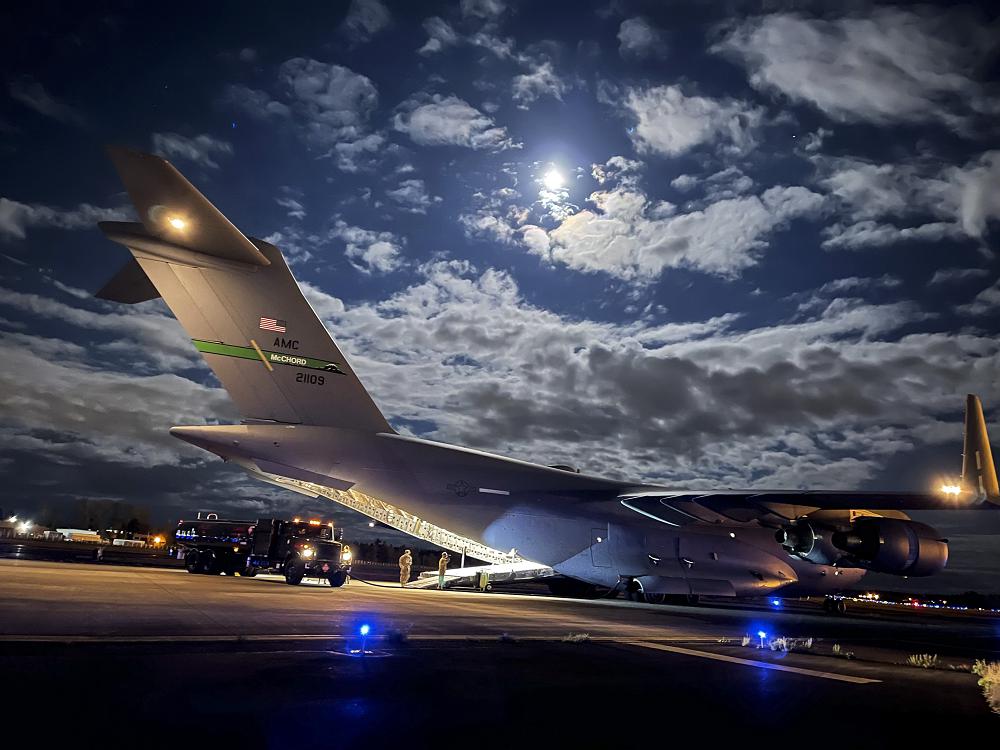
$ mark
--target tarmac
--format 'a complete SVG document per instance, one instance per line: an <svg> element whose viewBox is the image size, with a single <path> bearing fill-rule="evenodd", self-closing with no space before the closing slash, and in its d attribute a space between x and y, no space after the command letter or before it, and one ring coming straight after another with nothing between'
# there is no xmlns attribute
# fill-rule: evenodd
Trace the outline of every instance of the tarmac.
<svg viewBox="0 0 1000 750"><path fill-rule="evenodd" d="M5 711L29 740L54 719L74 724L73 747L162 746L286 747L298 743L359 747L390 740L408 748L459 743L476 747L602 747L697 740L700 744L739 740L740 746L871 747L905 739L961 739L1000 729L968 668L976 658L1000 660L1000 618L927 613L832 616L792 603L779 612L766 607L680 607L611 600L586 601L497 593L416 590L353 581L339 590L310 580L295 588L274 577L239 578L195 575L175 570L0 559L0 661ZM909 654L937 654L937 669L904 666Z"/></svg>

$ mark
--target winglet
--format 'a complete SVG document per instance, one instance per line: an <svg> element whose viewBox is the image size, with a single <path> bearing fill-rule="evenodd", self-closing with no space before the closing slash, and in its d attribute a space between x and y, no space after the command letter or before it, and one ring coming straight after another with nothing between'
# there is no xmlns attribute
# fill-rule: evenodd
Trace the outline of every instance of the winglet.
<svg viewBox="0 0 1000 750"><path fill-rule="evenodd" d="M986 500L994 504L1000 504L1000 491L982 407L980 400L976 395L968 394L966 405L964 446L963 451L962 486L971 489L982 500Z"/></svg>
<svg viewBox="0 0 1000 750"><path fill-rule="evenodd" d="M144 227L152 236L172 244L210 256L266 267L270 262L252 242L236 227L175 168L164 158L122 147L109 147L108 152Z"/></svg>

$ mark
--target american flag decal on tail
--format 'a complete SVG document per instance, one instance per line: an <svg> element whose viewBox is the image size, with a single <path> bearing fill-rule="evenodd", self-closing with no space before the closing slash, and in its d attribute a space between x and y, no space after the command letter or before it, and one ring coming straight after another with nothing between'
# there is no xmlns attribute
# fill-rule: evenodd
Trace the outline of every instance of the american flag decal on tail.
<svg viewBox="0 0 1000 750"><path fill-rule="evenodd" d="M261 316L259 325L260 329L281 333L286 333L286 321Z"/></svg>

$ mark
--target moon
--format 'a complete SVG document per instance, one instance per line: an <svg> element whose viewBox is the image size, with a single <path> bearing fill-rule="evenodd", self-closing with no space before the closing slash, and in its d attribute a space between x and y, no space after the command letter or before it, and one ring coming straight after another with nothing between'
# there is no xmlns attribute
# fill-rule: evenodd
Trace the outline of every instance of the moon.
<svg viewBox="0 0 1000 750"><path fill-rule="evenodd" d="M564 187L565 183L565 178L556 168L551 169L543 175L542 182L545 188L550 191L555 191Z"/></svg>

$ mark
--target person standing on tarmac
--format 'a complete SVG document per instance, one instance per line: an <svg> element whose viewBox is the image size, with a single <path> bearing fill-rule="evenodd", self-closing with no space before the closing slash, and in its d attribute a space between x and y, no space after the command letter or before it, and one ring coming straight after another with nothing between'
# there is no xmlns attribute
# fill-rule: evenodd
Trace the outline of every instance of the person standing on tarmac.
<svg viewBox="0 0 1000 750"><path fill-rule="evenodd" d="M401 587L405 587L410 578L412 563L412 555L410 550L406 549L403 555L399 558L400 578L400 583Z"/></svg>
<svg viewBox="0 0 1000 750"><path fill-rule="evenodd" d="M438 568L439 590L443 590L446 571L450 557L447 551L443 551L440 558Z"/></svg>

